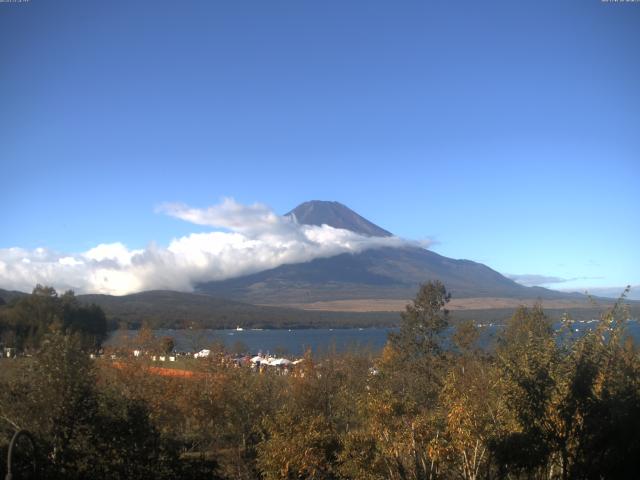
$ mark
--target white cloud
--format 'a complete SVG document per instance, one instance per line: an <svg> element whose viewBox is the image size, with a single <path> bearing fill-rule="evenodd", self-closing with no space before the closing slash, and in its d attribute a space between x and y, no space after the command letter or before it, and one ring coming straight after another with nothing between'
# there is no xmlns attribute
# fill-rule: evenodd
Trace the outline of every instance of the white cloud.
<svg viewBox="0 0 640 480"><path fill-rule="evenodd" d="M561 291L585 293L596 296L618 299L625 290L626 287L622 286L618 286L616 287L590 287L566 289L562 289ZM633 300L640 301L640 285L630 286L630 290L626 297L629 300Z"/></svg>
<svg viewBox="0 0 640 480"><path fill-rule="evenodd" d="M142 253L142 250L135 250L131 251L123 244L119 242L109 244L101 244L93 248L82 254L83 257L89 261L102 262L110 261L122 265L130 265L133 256Z"/></svg>
<svg viewBox="0 0 640 480"><path fill-rule="evenodd" d="M166 248L151 243L143 250L131 250L121 243L101 244L85 252L73 254L57 252L44 248L29 250L18 248L0 249L0 287L25 291L30 291L37 283L51 285L60 290L72 288L79 293L102 293L119 295L154 289L189 291L199 282L227 279L276 267L283 264L305 262L315 258L328 257L344 253L358 253L370 248L405 245L405 241L396 237L366 237L347 230L324 226L298 225L293 218L277 215L264 205L256 204L247 206L237 203L232 199L226 199L220 204L202 210L179 204L164 204L159 211L192 223L229 230L192 234L172 240Z"/></svg>
<svg viewBox="0 0 640 480"><path fill-rule="evenodd" d="M526 286L534 286L554 284L567 282L571 280L566 278L536 274L509 274L505 274L505 276L516 282Z"/></svg>
<svg viewBox="0 0 640 480"><path fill-rule="evenodd" d="M270 232L287 231L291 232L292 221L287 217L277 215L266 206L258 203L249 206L240 204L230 198L226 198L219 204L203 209L195 209L183 204L167 203L160 206L158 210L169 215L195 224L216 227L222 227L237 232L258 235L266 234Z"/></svg>
<svg viewBox="0 0 640 480"><path fill-rule="evenodd" d="M578 280L595 280L603 278L601 277L581 277L567 278L536 274L510 274L506 273L505 276L524 286L541 286L565 283L572 282Z"/></svg>

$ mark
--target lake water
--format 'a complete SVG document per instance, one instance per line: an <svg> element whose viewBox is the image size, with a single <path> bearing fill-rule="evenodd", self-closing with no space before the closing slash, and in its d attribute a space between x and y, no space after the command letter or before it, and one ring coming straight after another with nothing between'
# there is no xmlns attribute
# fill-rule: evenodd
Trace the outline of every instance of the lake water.
<svg viewBox="0 0 640 480"><path fill-rule="evenodd" d="M302 355L307 348L311 348L315 353L332 350L339 352L354 348L380 351L386 342L388 333L397 330L389 328L365 328L363 329L301 329L255 330L249 329L240 331L234 330L184 330L162 329L153 331L156 337L170 336L174 339L176 351L193 352L209 347L214 343L224 343L226 347L233 350L242 347L247 349L253 354L261 353ZM482 328L480 343L483 347L491 347L503 326L491 324ZM138 332L131 330L124 332L113 332L105 344L109 346L121 345L128 338L134 338ZM640 324L634 320L627 323L627 331L640 344ZM596 323L575 323L574 328L578 330L578 335L594 327Z"/></svg>
<svg viewBox="0 0 640 480"><path fill-rule="evenodd" d="M182 330L164 329L154 330L154 336L159 337L168 336L174 339L176 351L193 352L209 347L213 344L221 342L230 350L243 345L252 353L286 353L292 355L302 355L307 348L311 348L315 352L319 352L334 349L339 352L352 348L367 348L376 351L381 350L386 341L388 333L395 329L381 328L367 328L363 329L277 329L253 330L249 329L241 331L233 330ZM107 341L106 345L111 346L124 343L122 337L118 338L122 333L114 332ZM137 331L130 330L125 333L131 339L137 335Z"/></svg>

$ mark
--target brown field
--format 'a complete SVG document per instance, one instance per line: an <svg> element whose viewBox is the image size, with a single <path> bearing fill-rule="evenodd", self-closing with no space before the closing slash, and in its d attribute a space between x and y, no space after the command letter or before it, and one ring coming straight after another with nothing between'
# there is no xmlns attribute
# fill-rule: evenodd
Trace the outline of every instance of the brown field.
<svg viewBox="0 0 640 480"><path fill-rule="evenodd" d="M144 370L152 374L165 377L196 378L203 377L205 374L199 371L188 370L180 368L171 368L142 365L135 365L134 368ZM132 367L133 364L127 364L120 362L112 362L107 364L120 370L124 370Z"/></svg>
<svg viewBox="0 0 640 480"><path fill-rule="evenodd" d="M283 304L279 305L307 310L353 312L398 312L403 311L406 305L411 300L381 299L354 299L350 300L323 301L307 303ZM519 299L478 297L480 298L464 298L451 300L447 307L451 310L478 310L502 308L516 308L521 305L533 305L536 300L532 299ZM578 308L592 308L593 306L589 301L571 300L547 300L542 303L545 308L571 309Z"/></svg>

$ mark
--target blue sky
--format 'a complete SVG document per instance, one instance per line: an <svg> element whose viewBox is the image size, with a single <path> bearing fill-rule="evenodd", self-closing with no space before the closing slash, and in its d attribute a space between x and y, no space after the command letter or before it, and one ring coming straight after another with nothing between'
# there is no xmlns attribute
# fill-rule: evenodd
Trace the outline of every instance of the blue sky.
<svg viewBox="0 0 640 480"><path fill-rule="evenodd" d="M228 196L245 205L261 202L280 214L309 199L337 200L405 239L436 239L432 249L447 256L480 261L505 274L539 275L551 288L598 288L640 284L640 216L640 3L606 3L596 0L515 2L266 1L32 1L25 3L0 3L0 165L2 170L0 249L41 247L67 253L84 252L100 244L120 242L131 249L168 245L175 238L212 229L157 212L158 205L172 201L206 209Z"/></svg>

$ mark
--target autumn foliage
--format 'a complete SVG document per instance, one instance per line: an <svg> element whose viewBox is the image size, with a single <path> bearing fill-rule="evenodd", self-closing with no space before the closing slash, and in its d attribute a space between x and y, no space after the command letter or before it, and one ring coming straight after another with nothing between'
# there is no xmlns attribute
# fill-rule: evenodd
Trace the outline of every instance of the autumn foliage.
<svg viewBox="0 0 640 480"><path fill-rule="evenodd" d="M184 369L160 368L147 358L121 357L90 360L82 340L59 329L43 335L43 348L32 358L1 364L0 416L5 434L24 427L37 437L41 478L141 478L310 479L396 480L525 478L529 479L635 478L640 447L640 357L635 343L625 334L626 314L623 297L587 334L577 335L569 317L558 330L547 318L541 305L517 310L491 349L478 348L478 327L470 322L455 323L446 310L449 296L443 284L426 283L403 315L400 331L391 337L382 352L358 351L314 357L310 351L292 375L277 375L271 371L260 373L223 362L224 351L207 360L194 360ZM158 342L150 331L142 331L138 341L165 352L169 341ZM454 322L453 335L447 329Z"/></svg>

